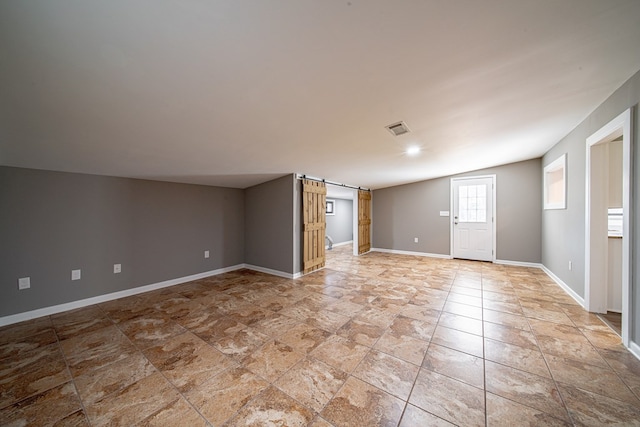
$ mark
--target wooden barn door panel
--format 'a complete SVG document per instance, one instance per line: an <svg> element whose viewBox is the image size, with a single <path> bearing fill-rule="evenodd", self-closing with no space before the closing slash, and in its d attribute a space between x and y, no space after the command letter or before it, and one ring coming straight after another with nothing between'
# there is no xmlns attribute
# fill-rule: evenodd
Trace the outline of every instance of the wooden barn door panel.
<svg viewBox="0 0 640 427"><path fill-rule="evenodd" d="M359 190L358 193L358 254L362 254L370 251L371 247L371 234L370 230L371 224L371 192Z"/></svg>
<svg viewBox="0 0 640 427"><path fill-rule="evenodd" d="M308 180L303 180L303 273L306 274L321 268L325 266L325 239L326 221L325 216L326 188L325 183Z"/></svg>

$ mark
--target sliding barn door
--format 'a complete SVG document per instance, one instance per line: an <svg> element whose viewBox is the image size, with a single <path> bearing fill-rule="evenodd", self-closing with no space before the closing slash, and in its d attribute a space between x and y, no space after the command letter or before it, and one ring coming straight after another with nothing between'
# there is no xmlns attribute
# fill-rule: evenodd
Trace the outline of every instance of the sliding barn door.
<svg viewBox="0 0 640 427"><path fill-rule="evenodd" d="M359 190L358 193L358 254L362 254L370 251L371 247L371 234L370 230L371 224L371 192Z"/></svg>
<svg viewBox="0 0 640 427"><path fill-rule="evenodd" d="M303 180L303 273L309 273L325 266L325 237L326 223L325 216L326 188L325 183L307 180Z"/></svg>

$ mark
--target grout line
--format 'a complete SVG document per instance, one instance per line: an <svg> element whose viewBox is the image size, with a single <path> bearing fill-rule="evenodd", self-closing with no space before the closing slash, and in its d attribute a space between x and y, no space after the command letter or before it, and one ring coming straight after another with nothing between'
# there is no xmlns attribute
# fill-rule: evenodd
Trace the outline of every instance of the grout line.
<svg viewBox="0 0 640 427"><path fill-rule="evenodd" d="M535 333L528 316L525 315L523 316L529 327L530 332L543 359L548 370L563 407L572 425L576 425L576 424L563 397L558 384L552 371L549 365L546 354L542 350L542 348L539 343L537 334ZM523 310L523 307L520 298L516 291L516 296L518 299L518 303ZM542 411L536 408L532 408L538 411L549 414L545 411ZM540 284L539 280L535 279L537 283ZM574 322L570 319L572 323ZM549 415L553 417L550 413ZM524 309L523 312L524 315Z"/></svg>
<svg viewBox="0 0 640 427"><path fill-rule="evenodd" d="M630 392L634 396L640 401L640 397L636 395L629 385L625 382L618 372L613 368L609 362L602 354L600 350L605 350L598 347L594 344L589 339L584 333L582 329L576 325L576 328L592 347L611 371ZM609 396L590 390L586 390L586 391L625 403L628 403L616 397ZM598 315L596 316L605 323L608 323ZM620 335L616 333L617 336L620 337ZM581 387L574 386L573 387L579 388ZM611 331L614 333L616 331ZM591 365L586 363L584 364Z"/></svg>
<svg viewBox="0 0 640 427"><path fill-rule="evenodd" d="M131 344L148 362L153 367L155 371L161 375L187 404L209 425L211 425L211 423L193 404L165 374L162 370L157 367L146 355L144 351L155 345L151 345L143 349L131 340L124 332L121 327L122 323L137 318L133 318L120 322L114 323L116 327ZM167 315L169 321L173 321L181 327L183 331L168 338L171 339L189 333L203 341L205 345L211 346L214 350L220 352L214 348L206 341L198 336L190 330L184 327ZM139 422L141 422L148 419L166 408L166 406L149 415ZM205 383L212 379L213 377L232 369L232 366L217 373L206 381ZM153 307L153 314L157 314L164 317L165 313ZM134 384L134 383L109 394L109 396L121 391ZM105 396L99 400L102 400L108 396ZM227 357L224 353L223 356Z"/></svg>
<svg viewBox="0 0 640 427"><path fill-rule="evenodd" d="M482 321L481 319L482 335L482 341L483 355L482 359L483 369L483 387L484 407L485 423L485 427L489 425L488 418L487 395L487 385L486 362L486 352L485 345L486 339L485 332L484 309L484 277L481 277L481 313Z"/></svg>
<svg viewBox="0 0 640 427"><path fill-rule="evenodd" d="M433 336L439 324L443 312L442 308L439 312L433 331L428 343L425 353L419 366L418 373L414 380L406 401L405 406L401 415L400 422L403 418L409 403L410 399L413 393L419 377L421 372L423 369L428 370L423 366L433 342ZM448 288L447 295L444 299L443 308L446 303L447 298L451 291L452 284L455 279L455 275L451 280L451 284ZM440 419L444 419L430 412L423 408L419 408L422 410ZM444 421L451 422L446 420Z"/></svg>
<svg viewBox="0 0 640 427"><path fill-rule="evenodd" d="M369 349L363 357L350 372L347 372L347 379L327 402L319 412L317 412L303 404L275 385L276 380L277 381L289 372L300 363L308 359L319 360L309 354L312 352L306 353L302 353L295 349L296 353L303 355L304 357L284 371L272 382L265 379L265 381L268 385L265 389L256 394L252 399L248 401L234 413L231 417L225 421L228 422L238 415L241 410L260 396L271 387L281 391L290 398L299 403L304 407L310 410L315 415L312 420L319 418L320 414L332 400L344 387L348 379L352 377L368 384L380 390L380 388L366 381L354 376L353 374L369 355L375 350L398 359L397 357L382 350L374 349L374 346L379 342L381 338L389 329L392 323L384 329L383 334L379 336L371 346L364 346ZM484 265L480 272L480 278L481 306L482 314L481 318L482 326L482 348L483 370L484 402L485 426L488 422L487 403L487 386L486 363L487 361L485 344L486 340L485 333L484 306L485 305L483 276L491 271L487 270L484 274L485 269ZM164 372L160 371L145 355L139 346L132 342L124 333L121 328L123 322L117 323L109 316L100 304L95 304L105 315L133 346L151 365L158 372L169 382L182 398L186 400L189 405L201 416L208 422L207 418L203 416L174 384L174 383L165 376ZM575 424L575 423L561 393L559 393L559 386L550 368L547 356L542 350L539 344L538 337L533 331L531 324L532 319L526 316L523 311L523 317L529 327L529 332L532 335L537 347L537 351L542 355L545 365L548 370L552 380L559 395L561 401L570 421ZM404 407L399 419L401 421L408 407L410 398L414 390L417 380L420 375L421 370L426 369L422 366L428 355L433 343L433 333L429 340L421 363L418 367L418 373L414 380L406 400L399 398L404 401ZM56 336L56 341L58 346L58 350L60 351L65 362L67 372L76 390L84 415L89 423L88 416L83 399L81 399L75 381L75 377L72 375L67 358L62 350L60 338L55 328L52 323L52 327ZM601 349L592 344L590 340L586 336L583 330L579 328L573 318L568 315L562 311L568 317L574 327L579 330L581 334L597 352L616 376L622 380L622 377L612 367L608 360L603 357L600 351ZM455 264L456 272L450 280L451 284L448 286L447 295L445 299L445 304L452 292L452 288L456 278L460 273L466 273L468 270L460 270L462 264L460 263ZM212 344L205 340L203 340L205 344L209 346L216 351L219 352L234 362L234 365L215 374L217 376L232 369L234 369L239 366L246 370L242 365L238 364L235 359L217 350ZM434 334L440 323L443 312L444 305L439 311L439 312L436 322L435 321ZM540 283L540 280L534 275L527 275L531 277L526 280L534 280L539 285L543 287L547 287L547 283ZM517 291L519 288L512 287L520 308L522 310L523 306L522 305L521 299ZM269 336L269 339L258 348L261 348L269 342L280 342L277 337ZM366 279L368 276L360 276L360 272L362 269L361 267L357 273L347 273L349 277L362 277ZM501 365L518 371L525 372L532 375L537 375L523 370L499 363ZM502 398L517 403L526 407L530 407L529 405L518 402L511 399L500 396ZM196 336L198 336L189 329L186 328L181 334L175 335L177 336L189 332ZM288 279L282 279L289 283L298 284L296 280ZM545 411L543 411L532 407L536 411L545 413L555 418L556 417ZM231 281L236 280L244 276L235 276L228 279ZM249 285L252 283L239 283L233 286ZM393 317L394 322L398 317L400 313L395 313ZM214 375L206 380L203 384L205 384L213 379ZM395 283L395 279L383 279L383 280ZM227 295L237 298L234 293L227 293ZM371 303L359 304L367 307L371 305ZM307 289L308 292L316 293L316 291L311 289ZM397 398L398 397L391 393L381 390L385 393L387 393ZM511 277L507 272L507 277L509 278L509 282L512 282ZM298 322L298 319L295 319L298 324L306 324L306 322ZM467 384L466 382L454 378L454 380ZM392 264L385 267L385 269L392 268ZM404 282L396 282L400 285L406 285ZM332 335L338 336L336 332L331 332ZM262 378L259 374L252 373L258 377ZM631 388L627 384L623 382L627 388ZM469 269L469 272L476 273L475 271ZM352 319L359 314L353 314L355 315L349 319ZM287 332L284 332L277 336L279 337ZM104 399L108 396L103 396L100 400ZM206 306L205 309L210 309L210 306ZM118 361L105 365L108 366ZM465 274L461 274L461 278L465 276ZM233 287L226 289L230 291ZM146 419L154 414L152 414L145 418ZM326 364L326 363L320 360L320 362ZM254 303L246 303L250 305ZM119 392L125 388L121 388ZM635 394L632 390L632 394L635 395ZM460 350L453 349L453 350L460 351ZM381 297L377 296L376 299ZM420 320L416 319L410 319L413 320ZM116 392L108 395L109 396Z"/></svg>
<svg viewBox="0 0 640 427"><path fill-rule="evenodd" d="M75 390L77 398L80 403L81 409L83 413L88 425L91 426L91 423L83 400L76 384L75 379L71 372L70 366L67 358L62 348L59 336L57 331L52 321L51 316L48 316L52 324L52 328L56 337L56 342L60 353L65 363L66 369L69 376L71 382Z"/></svg>
<svg viewBox="0 0 640 427"><path fill-rule="evenodd" d="M621 333L616 326L605 317L601 314L600 313L596 313L596 315L600 321L601 321L614 332L617 336L621 338Z"/></svg>

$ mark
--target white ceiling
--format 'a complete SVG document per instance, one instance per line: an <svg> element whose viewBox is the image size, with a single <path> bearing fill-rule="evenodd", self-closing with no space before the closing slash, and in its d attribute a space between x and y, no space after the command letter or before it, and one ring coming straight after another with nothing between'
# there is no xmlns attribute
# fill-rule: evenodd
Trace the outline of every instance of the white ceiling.
<svg viewBox="0 0 640 427"><path fill-rule="evenodd" d="M244 188L293 171L362 187L378 188L538 157L564 136L640 67L640 0L350 0L170 1L148 0L4 0L0 2L0 164L54 170L177 181ZM383 127L403 119L413 132L395 139ZM409 144L421 145L422 153L412 158L403 153Z"/></svg>

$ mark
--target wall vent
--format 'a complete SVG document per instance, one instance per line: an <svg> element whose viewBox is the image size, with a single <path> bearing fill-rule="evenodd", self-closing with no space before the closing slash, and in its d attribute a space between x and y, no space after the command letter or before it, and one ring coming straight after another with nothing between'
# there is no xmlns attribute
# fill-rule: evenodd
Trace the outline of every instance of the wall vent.
<svg viewBox="0 0 640 427"><path fill-rule="evenodd" d="M402 121L386 126L386 129L395 136L399 136L407 133L410 132L410 131L406 124Z"/></svg>

